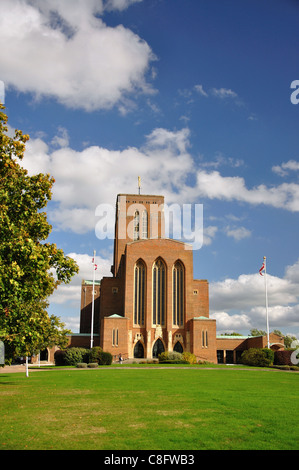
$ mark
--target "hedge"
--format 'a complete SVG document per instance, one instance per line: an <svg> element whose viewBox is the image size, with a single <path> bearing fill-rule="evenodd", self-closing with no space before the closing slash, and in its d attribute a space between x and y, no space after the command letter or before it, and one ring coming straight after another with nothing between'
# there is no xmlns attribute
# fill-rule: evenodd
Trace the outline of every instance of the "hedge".
<svg viewBox="0 0 299 470"><path fill-rule="evenodd" d="M291 360L291 356L294 350L293 349L291 350L280 350L275 352L274 357L274 364L277 365L286 365L291 366L296 365L298 364L293 364Z"/></svg>
<svg viewBox="0 0 299 470"><path fill-rule="evenodd" d="M111 353L102 351L98 353L98 364L101 365L111 365L113 357Z"/></svg>
<svg viewBox="0 0 299 470"><path fill-rule="evenodd" d="M189 363L188 361L184 359L183 354L174 351L170 352L169 351L165 351L158 356L159 360L159 363L167 363L180 364L185 363L185 364Z"/></svg>
<svg viewBox="0 0 299 470"><path fill-rule="evenodd" d="M92 363L98 363L99 359L99 354L104 350L101 347L97 346L96 346L89 350L89 362Z"/></svg>
<svg viewBox="0 0 299 470"><path fill-rule="evenodd" d="M64 366L65 364L65 363L64 359L66 350L57 350L54 354L54 361L56 366Z"/></svg>
<svg viewBox="0 0 299 470"><path fill-rule="evenodd" d="M65 365L72 366L74 366L80 363L88 362L89 350L88 350L84 348L75 347L71 347L71 348L66 349L64 359Z"/></svg>
<svg viewBox="0 0 299 470"><path fill-rule="evenodd" d="M250 348L250 349L243 351L241 358L241 362L246 365L260 367L267 367L273 364L274 355L273 351L267 348Z"/></svg>
<svg viewBox="0 0 299 470"><path fill-rule="evenodd" d="M59 350L54 353L55 366L77 366L77 364L94 364L89 367L95 367L99 365L110 365L112 362L112 356L109 352L105 352L99 347L95 347L91 349L93 350L77 347L72 347L65 350Z"/></svg>

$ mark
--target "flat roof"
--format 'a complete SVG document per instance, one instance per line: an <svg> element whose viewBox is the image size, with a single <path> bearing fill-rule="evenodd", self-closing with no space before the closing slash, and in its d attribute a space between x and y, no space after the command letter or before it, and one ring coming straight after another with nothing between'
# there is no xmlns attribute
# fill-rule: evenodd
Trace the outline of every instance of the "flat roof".
<svg viewBox="0 0 299 470"><path fill-rule="evenodd" d="M216 335L216 339L246 339L255 338L259 336L251 336L233 335Z"/></svg>
<svg viewBox="0 0 299 470"><path fill-rule="evenodd" d="M146 194L141 194L143 193L139 194L133 193L134 194L128 193L122 193L117 195L117 199L120 196L128 196L132 197L130 196L139 197L149 197L147 198L155 197L164 198L164 196L162 195Z"/></svg>
<svg viewBox="0 0 299 470"><path fill-rule="evenodd" d="M82 284L89 285L93 285L93 281L91 280L82 280ZM100 285L101 283L101 281L100 280L96 280L94 281L95 285Z"/></svg>

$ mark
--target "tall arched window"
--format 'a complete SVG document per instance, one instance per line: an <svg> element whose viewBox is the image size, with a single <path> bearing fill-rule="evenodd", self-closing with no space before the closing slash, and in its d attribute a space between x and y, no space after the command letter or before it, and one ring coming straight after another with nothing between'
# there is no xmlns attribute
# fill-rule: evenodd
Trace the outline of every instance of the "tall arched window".
<svg viewBox="0 0 299 470"><path fill-rule="evenodd" d="M140 260L135 264L134 283L134 325L144 325L145 313L145 300L146 278L146 272L144 263Z"/></svg>
<svg viewBox="0 0 299 470"><path fill-rule="evenodd" d="M153 325L165 325L166 307L166 267L164 263L160 258L154 263L153 270Z"/></svg>
<svg viewBox="0 0 299 470"><path fill-rule="evenodd" d="M148 215L146 210L145 209L142 213L142 237L143 239L147 239L148 237Z"/></svg>
<svg viewBox="0 0 299 470"><path fill-rule="evenodd" d="M177 326L183 326L184 318L184 268L181 262L177 261L174 266L173 271L173 324Z"/></svg>
<svg viewBox="0 0 299 470"><path fill-rule="evenodd" d="M139 211L136 211L134 215L134 232L133 237L134 241L140 239L140 218Z"/></svg>

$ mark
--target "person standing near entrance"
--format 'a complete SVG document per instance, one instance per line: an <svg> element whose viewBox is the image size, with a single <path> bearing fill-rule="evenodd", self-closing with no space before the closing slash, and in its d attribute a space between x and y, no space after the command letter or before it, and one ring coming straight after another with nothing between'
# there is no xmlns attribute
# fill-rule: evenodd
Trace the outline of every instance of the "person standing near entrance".
<svg viewBox="0 0 299 470"><path fill-rule="evenodd" d="M119 355L119 363L122 364L123 360L121 352Z"/></svg>

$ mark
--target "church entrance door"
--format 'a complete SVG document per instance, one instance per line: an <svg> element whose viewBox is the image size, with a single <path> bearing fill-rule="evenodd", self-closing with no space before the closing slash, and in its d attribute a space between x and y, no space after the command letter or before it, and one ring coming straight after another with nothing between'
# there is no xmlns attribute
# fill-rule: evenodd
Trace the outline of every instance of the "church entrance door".
<svg viewBox="0 0 299 470"><path fill-rule="evenodd" d="M173 349L176 352L183 353L183 348L180 342L178 340Z"/></svg>
<svg viewBox="0 0 299 470"><path fill-rule="evenodd" d="M45 350L40 351L40 361L48 361L48 349L43 349Z"/></svg>
<svg viewBox="0 0 299 470"><path fill-rule="evenodd" d="M144 348L141 342L139 341L135 344L134 351L134 358L144 358Z"/></svg>
<svg viewBox="0 0 299 470"><path fill-rule="evenodd" d="M160 340L162 339L157 339L153 347L153 357L155 358L159 357L157 356L166 350L165 349L162 341Z"/></svg>

